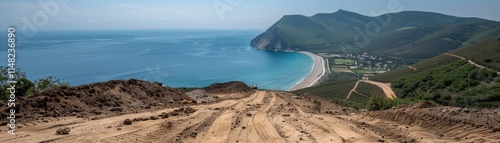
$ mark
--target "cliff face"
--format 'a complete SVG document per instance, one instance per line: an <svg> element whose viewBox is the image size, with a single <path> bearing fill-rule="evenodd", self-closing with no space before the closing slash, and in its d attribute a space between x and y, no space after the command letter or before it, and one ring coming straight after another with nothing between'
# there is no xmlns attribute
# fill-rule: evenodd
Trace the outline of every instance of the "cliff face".
<svg viewBox="0 0 500 143"><path fill-rule="evenodd" d="M279 51L288 51L293 49L287 45L281 38L277 33L277 28L275 27L271 27L265 32L261 34L260 34L251 41L251 46L255 47L260 50Z"/></svg>

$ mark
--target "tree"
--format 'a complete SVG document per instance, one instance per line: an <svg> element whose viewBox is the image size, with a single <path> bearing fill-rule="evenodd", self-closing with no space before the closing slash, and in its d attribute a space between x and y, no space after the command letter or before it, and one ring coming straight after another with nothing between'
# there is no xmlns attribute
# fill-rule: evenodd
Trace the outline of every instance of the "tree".
<svg viewBox="0 0 500 143"><path fill-rule="evenodd" d="M383 96L377 95L371 97L368 102L368 106L369 110L384 110L389 109L398 105L398 103L397 99L390 99Z"/></svg>
<svg viewBox="0 0 500 143"><path fill-rule="evenodd" d="M26 78L26 74L23 72L18 68L15 73L12 73L13 79L18 82L15 84L16 90L16 95L23 95L28 91L30 87L33 87L33 83L27 79ZM0 96L1 94L0 99L1 100L9 99L7 98L10 96L10 92L6 89L10 87L10 84L7 82L12 79L10 79L11 74L8 73L8 67L6 67L0 66Z"/></svg>
<svg viewBox="0 0 500 143"><path fill-rule="evenodd" d="M39 92L45 90L51 89L60 86L69 86L69 83L60 81L60 80L52 76L47 76L49 77L45 78L39 80L35 82L35 92Z"/></svg>
<svg viewBox="0 0 500 143"><path fill-rule="evenodd" d="M15 86L17 96L26 96L30 94L38 92L60 86L66 86L70 85L66 82L63 82L56 78L52 76L47 77L34 82L27 79L26 74L27 73L20 71L22 70L18 68L15 73L12 74L14 78L17 82ZM8 72L8 67L4 67L0 66L0 100L5 100L9 98L10 94L10 93L7 89L10 85L7 81L11 80L9 79L10 75Z"/></svg>

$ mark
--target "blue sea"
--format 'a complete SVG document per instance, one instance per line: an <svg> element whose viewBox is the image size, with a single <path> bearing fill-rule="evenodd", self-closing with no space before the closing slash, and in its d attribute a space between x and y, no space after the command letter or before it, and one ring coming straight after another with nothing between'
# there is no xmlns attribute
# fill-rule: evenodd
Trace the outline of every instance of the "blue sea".
<svg viewBox="0 0 500 143"><path fill-rule="evenodd" d="M35 80L49 76L54 76L73 85L79 85L116 79L128 79L133 78L160 82L171 87L203 87L214 83L232 81L243 81L249 85L256 84L261 88L279 90L288 90L311 73L313 61L309 56L297 53L274 52L257 50L249 45L250 41L262 31L242 30L113 30L102 31L95 30L91 31L40 31L34 38L18 38L16 52L16 66L26 73L29 79ZM2 46L0 53L4 58L3 66L7 66L7 46ZM2 35L2 45L6 45L6 37Z"/></svg>

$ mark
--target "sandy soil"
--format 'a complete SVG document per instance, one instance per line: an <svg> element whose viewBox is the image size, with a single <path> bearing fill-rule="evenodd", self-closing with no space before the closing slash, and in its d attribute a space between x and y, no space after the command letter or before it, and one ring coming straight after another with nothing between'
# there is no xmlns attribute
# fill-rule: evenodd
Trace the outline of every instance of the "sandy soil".
<svg viewBox="0 0 500 143"><path fill-rule="evenodd" d="M306 88L312 86L317 83L317 82L325 73L325 63L322 57L319 56L315 54L309 52L301 51L300 53L310 56L314 61L313 69L310 75L290 89L290 91L298 90L304 88Z"/></svg>
<svg viewBox="0 0 500 143"><path fill-rule="evenodd" d="M242 98L226 100L211 104L190 105L197 111L190 114L181 114L162 119L135 121L130 125L124 125L124 119L144 118L174 111L176 109L167 109L122 115L94 120L72 117L49 118L23 123L15 136L7 134L0 134L0 142L70 142L74 143L83 142L125 142L129 143L138 142L243 142L251 143L260 142L463 142L500 142L500 135L498 109L485 111L446 107L422 108L430 105L412 105L384 111L368 112L360 114L353 110L339 106L331 102L315 96L307 94L296 95L290 93L271 91L256 91L250 94L240 94ZM67 135L56 135L56 130L62 127L69 127L72 131ZM220 97L230 96L227 94Z"/></svg>

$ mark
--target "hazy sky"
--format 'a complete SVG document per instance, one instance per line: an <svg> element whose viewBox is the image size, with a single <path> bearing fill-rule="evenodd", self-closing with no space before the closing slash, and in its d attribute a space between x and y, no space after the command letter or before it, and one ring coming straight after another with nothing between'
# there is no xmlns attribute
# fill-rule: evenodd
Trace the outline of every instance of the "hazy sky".
<svg viewBox="0 0 500 143"><path fill-rule="evenodd" d="M180 28L185 29L265 29L285 15L294 14L300 14L310 16L317 13L331 13L341 9L351 11L370 16L374 16L389 12L410 11L428 11L464 17L477 17L500 21L500 0L372 0L146 0L30 0L1 0L0 5L0 27L7 27L14 24L16 27L31 26L42 30L59 29L174 29Z"/></svg>

